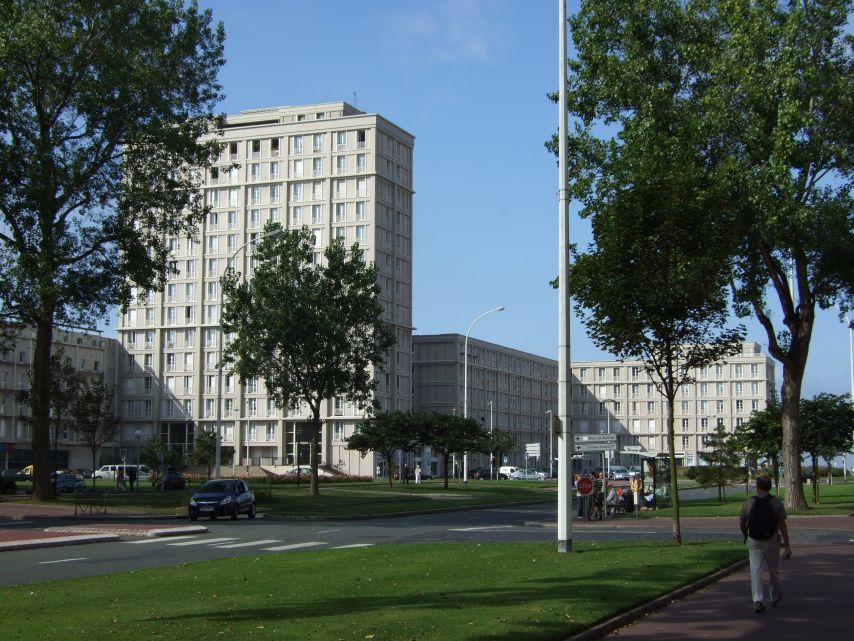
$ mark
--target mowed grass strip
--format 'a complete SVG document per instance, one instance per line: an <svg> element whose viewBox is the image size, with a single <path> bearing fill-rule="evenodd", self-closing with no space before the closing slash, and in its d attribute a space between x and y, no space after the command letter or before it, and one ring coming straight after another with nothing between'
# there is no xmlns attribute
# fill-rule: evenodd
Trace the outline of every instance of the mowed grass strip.
<svg viewBox="0 0 854 641"><path fill-rule="evenodd" d="M557 554L555 543L405 545L289 553L238 558L114 575L19 586L0 590L4 604L3 639L22 641L50 638L101 641L108 638L197 640L232 639L323 641L348 640L417 641L541 641L561 639L746 557L744 546L730 542L695 543L678 546L667 543L626 541L575 545L575 553Z"/></svg>

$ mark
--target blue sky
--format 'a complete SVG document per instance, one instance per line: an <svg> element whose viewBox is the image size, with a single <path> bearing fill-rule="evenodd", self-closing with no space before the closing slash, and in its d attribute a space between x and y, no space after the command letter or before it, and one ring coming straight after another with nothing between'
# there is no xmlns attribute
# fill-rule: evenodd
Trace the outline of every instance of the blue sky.
<svg viewBox="0 0 854 641"><path fill-rule="evenodd" d="M220 76L226 97L220 109L227 114L251 108L344 100L367 112L380 114L416 136L415 155L413 324L417 333L463 333L480 313L503 304L507 309L479 320L471 336L552 358L557 358L557 294L547 284L557 273L557 167L543 145L557 127L558 109L545 96L557 88L558 4L553 0L375 0L366 2L283 0L201 0L225 25L227 62ZM820 392L851 392L849 333L833 312L825 312L817 322L803 393L806 398ZM608 357L595 348L575 319L571 331L572 361ZM573 215L570 240L584 246L589 238L588 225ZM765 333L754 323L749 323L749 338L766 347ZM578 3L571 0L567 11L574 12Z"/></svg>

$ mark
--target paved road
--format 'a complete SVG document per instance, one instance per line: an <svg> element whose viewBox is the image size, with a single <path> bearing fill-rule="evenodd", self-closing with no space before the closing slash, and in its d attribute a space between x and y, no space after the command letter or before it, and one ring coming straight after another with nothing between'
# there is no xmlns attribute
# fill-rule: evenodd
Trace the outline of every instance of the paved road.
<svg viewBox="0 0 854 641"><path fill-rule="evenodd" d="M74 577L97 575L204 560L299 550L426 542L474 542L555 541L555 515L554 503L539 504L355 521L299 522L267 519L230 521L198 521L210 531L187 536L149 539L123 535L120 541L83 545L2 552L4 570L0 575L0 586ZM629 519L573 524L573 542L620 539L670 538L671 522L665 519ZM790 518L793 543L845 543L854 538L854 520L842 517ZM685 540L714 539L738 539L738 534L734 519L684 519L683 534ZM4 521L0 525L7 532L18 529L23 532L82 523L63 518L48 517L25 521ZM137 520L133 524L138 527L148 523L153 527L191 525L185 520Z"/></svg>

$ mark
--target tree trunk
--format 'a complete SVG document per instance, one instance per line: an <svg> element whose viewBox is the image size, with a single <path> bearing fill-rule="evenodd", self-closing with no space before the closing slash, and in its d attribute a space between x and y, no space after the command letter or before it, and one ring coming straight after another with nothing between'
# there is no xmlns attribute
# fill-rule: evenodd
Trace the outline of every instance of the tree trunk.
<svg viewBox="0 0 854 641"><path fill-rule="evenodd" d="M667 399L668 408L667 425L667 434L669 454L669 464L671 480L671 489L673 512L673 522L672 531L674 543L681 544L681 536L680 513L677 478L677 470L675 452L675 434L674 425L675 421L674 414L675 399L671 397Z"/></svg>
<svg viewBox="0 0 854 641"><path fill-rule="evenodd" d="M801 446L799 412L802 377L802 369L800 374L791 366L784 366L782 392L782 408L783 454L782 459L784 470L783 484L785 492L784 497L784 502L787 512L791 513L805 510L806 506L801 476Z"/></svg>
<svg viewBox="0 0 854 641"><path fill-rule="evenodd" d="M50 362L53 325L51 321L40 321L36 327L36 338L32 363L31 416L32 442L32 462L34 466L33 487L33 499L53 499L52 470L49 463L50 441L50 391L52 382ZM52 311L46 312L42 310L44 318L53 318Z"/></svg>
<svg viewBox="0 0 854 641"><path fill-rule="evenodd" d="M819 503L818 486L818 458L815 453L811 453L812 465L812 484L813 504L816 505Z"/></svg>
<svg viewBox="0 0 854 641"><path fill-rule="evenodd" d="M320 408L320 402L318 402L317 407L312 407L311 436L310 441L310 492L312 496L319 496L318 467L318 433L321 429Z"/></svg>

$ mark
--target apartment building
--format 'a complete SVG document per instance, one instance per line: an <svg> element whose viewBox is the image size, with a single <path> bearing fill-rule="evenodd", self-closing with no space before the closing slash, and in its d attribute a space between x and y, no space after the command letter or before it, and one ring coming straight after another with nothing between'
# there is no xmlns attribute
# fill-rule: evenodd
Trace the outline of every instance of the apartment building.
<svg viewBox="0 0 854 641"><path fill-rule="evenodd" d="M669 451L666 432L667 403L640 361L592 361L573 363L570 408L574 434L611 433L618 435L619 451L626 445L637 446L646 454ZM765 409L773 393L775 382L774 360L762 353L759 343L744 342L740 353L692 373L695 382L680 388L674 411L676 456L682 465L702 465L699 454L704 448L708 436L721 424L729 433L749 419L752 412ZM618 455L622 463L633 463L637 459L624 451Z"/></svg>
<svg viewBox="0 0 854 641"><path fill-rule="evenodd" d="M507 455L507 464L548 467L547 453L557 451L551 435L549 410L557 413L557 361L469 338L468 415L482 424L511 432L517 439L516 451ZM569 411L573 434L616 434L618 443L611 460L629 465L638 462L635 450L647 455L669 451L666 438L667 405L641 361L604 360L572 363ZM699 456L709 436L719 424L731 433L755 412L766 408L775 386L775 362L754 342L744 342L740 353L692 373L696 382L681 387L675 409L676 457L683 466L703 464ZM414 409L420 412L463 413L464 337L457 334L413 336ZM601 454L579 453L582 467L598 466L603 460ZM542 455L538 461L526 457L526 444L539 443ZM435 466L429 451L416 454ZM478 457L475 464L489 464Z"/></svg>
<svg viewBox="0 0 854 641"><path fill-rule="evenodd" d="M493 428L508 431L516 438L517 446L501 464L548 468L550 452L556 451L556 440L550 438L551 415L547 411L557 412L557 393L558 363L554 360L469 337L468 344L468 416L476 420L486 429ZM464 410L465 336L459 334L413 335L413 376L415 383L413 404L415 411L462 415ZM441 473L441 462L427 447L416 453L416 461L433 474ZM469 466L489 466L488 456L472 454L469 458ZM541 455L526 460L527 444L539 444Z"/></svg>
<svg viewBox="0 0 854 641"><path fill-rule="evenodd" d="M365 113L342 101L311 105L248 110L226 117L220 158L205 174L204 197L213 210L198 230L197 242L177 237L169 239L175 273L161 293L149 293L120 317L118 333L123 353L120 415L130 433L157 434L168 445L188 453L199 429L215 429L218 403L222 403L222 443L236 448L235 466L276 466L308 463L307 407L302 404L279 410L265 392L263 381L249 381L244 386L226 370L221 398L217 380L219 325L222 306L220 280L228 265L249 277L253 268L253 244L267 221L278 222L290 230L307 225L314 235L317 261L333 237L360 244L367 260L378 265L384 316L397 340L382 371L374 372L378 383L377 399L383 409L411 409L412 227L413 136L379 115ZM345 441L363 415L360 410L338 397L324 402L321 463L351 474L371 474L375 462L344 449Z"/></svg>
<svg viewBox="0 0 854 641"><path fill-rule="evenodd" d="M30 407L18 401L18 391L29 389L36 335L35 329L25 328L18 331L13 340L7 343L8 351L0 352L0 447L0 469L18 469L32 463L32 426L30 422ZM115 388L117 380L117 342L96 332L89 332L55 329L53 335L53 353L61 351L79 372L91 375L103 375L108 389ZM57 433L56 468L88 468L92 467L92 455L88 447L80 443L73 428L73 419L68 416L62 416ZM107 443L100 453L102 460L120 459L120 438L113 442Z"/></svg>

